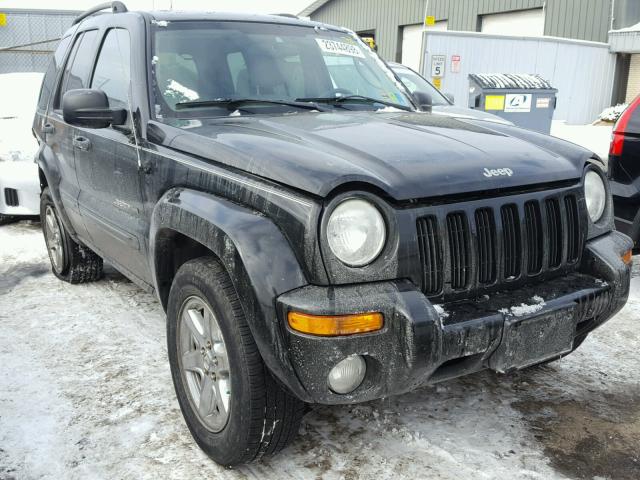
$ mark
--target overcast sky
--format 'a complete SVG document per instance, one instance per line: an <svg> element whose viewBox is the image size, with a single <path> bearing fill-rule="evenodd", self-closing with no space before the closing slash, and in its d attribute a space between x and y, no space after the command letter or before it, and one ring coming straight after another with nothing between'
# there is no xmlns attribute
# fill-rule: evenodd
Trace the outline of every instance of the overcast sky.
<svg viewBox="0 0 640 480"><path fill-rule="evenodd" d="M169 9L172 5L174 10L193 10L251 12L262 13L290 13L297 14L314 0L124 0L125 5L131 10ZM58 0L54 2L50 0L0 0L0 9L5 8L33 8L75 10L85 10L105 0Z"/></svg>

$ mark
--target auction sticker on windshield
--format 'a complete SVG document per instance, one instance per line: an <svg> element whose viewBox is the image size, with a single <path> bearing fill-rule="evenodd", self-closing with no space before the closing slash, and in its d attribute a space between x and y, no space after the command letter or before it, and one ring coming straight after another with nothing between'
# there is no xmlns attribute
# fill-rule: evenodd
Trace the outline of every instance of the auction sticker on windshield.
<svg viewBox="0 0 640 480"><path fill-rule="evenodd" d="M328 39L316 38L316 40L322 51L328 53L348 56L355 57L365 58L365 56L361 49L356 45L346 43Z"/></svg>

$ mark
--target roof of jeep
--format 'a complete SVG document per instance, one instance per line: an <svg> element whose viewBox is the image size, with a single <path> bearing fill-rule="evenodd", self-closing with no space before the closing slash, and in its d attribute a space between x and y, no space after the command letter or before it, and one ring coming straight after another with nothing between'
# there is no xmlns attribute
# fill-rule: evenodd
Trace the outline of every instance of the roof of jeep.
<svg viewBox="0 0 640 480"><path fill-rule="evenodd" d="M109 18L115 15L140 15L151 21L165 21L169 22L178 21L229 21L279 24L310 27L318 27L345 32L349 30L344 28L313 21L302 19L288 15L268 14L257 14L205 11L131 11L120 13L102 12L83 19L78 25L87 22L104 24L109 22ZM69 30L73 30L76 25Z"/></svg>
<svg viewBox="0 0 640 480"><path fill-rule="evenodd" d="M182 21L207 20L230 21L258 22L263 23L277 23L306 26L318 26L328 28L341 29L339 28L321 23L286 15L269 14L234 13L226 12L204 11L159 11L139 12L148 14L152 18L159 21Z"/></svg>

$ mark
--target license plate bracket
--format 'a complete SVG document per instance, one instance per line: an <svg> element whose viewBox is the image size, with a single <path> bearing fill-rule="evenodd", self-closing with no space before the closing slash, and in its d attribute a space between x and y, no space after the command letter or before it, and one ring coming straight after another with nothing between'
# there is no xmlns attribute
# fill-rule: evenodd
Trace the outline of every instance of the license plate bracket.
<svg viewBox="0 0 640 480"><path fill-rule="evenodd" d="M489 366L500 373L525 368L572 351L577 321L574 314L575 306L566 306L542 313L525 317L514 317L508 316L505 320L502 341L489 360Z"/></svg>

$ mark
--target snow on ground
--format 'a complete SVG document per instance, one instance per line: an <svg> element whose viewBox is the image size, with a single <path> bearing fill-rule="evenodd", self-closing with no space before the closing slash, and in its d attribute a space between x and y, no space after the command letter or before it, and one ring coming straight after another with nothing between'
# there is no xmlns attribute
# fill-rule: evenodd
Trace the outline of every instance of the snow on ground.
<svg viewBox="0 0 640 480"><path fill-rule="evenodd" d="M569 141L582 146L594 152L603 159L607 160L613 126L612 124L598 125L567 125L565 122L553 120L550 135Z"/></svg>
<svg viewBox="0 0 640 480"><path fill-rule="evenodd" d="M280 455L257 464L229 470L216 466L197 448L184 424L174 395L165 349L165 321L159 303L110 268L101 282L73 287L52 276L39 225L24 222L0 228L0 479L149 479L214 478L231 479L262 478L383 479L397 478L478 479L511 478L536 479L561 478L598 478L637 479L640 475L640 357L637 352L640 339L640 268L636 268L631 300L625 310L590 337L576 353L554 364L507 376L488 372L416 390L412 393L354 406L316 407L305 416L298 439Z"/></svg>

